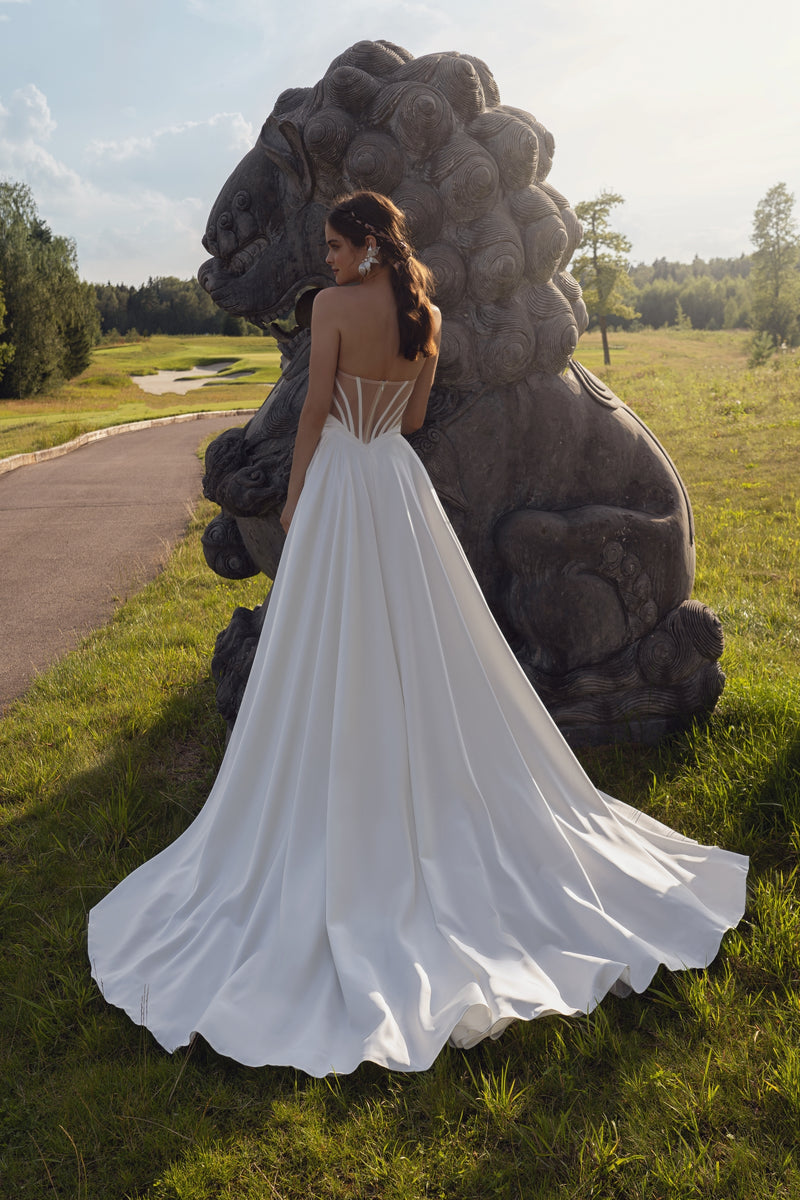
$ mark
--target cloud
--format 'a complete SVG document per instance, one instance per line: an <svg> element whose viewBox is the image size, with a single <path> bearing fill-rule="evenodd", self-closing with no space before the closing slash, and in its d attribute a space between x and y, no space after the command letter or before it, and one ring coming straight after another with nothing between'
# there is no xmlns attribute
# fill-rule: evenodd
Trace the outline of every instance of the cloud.
<svg viewBox="0 0 800 1200"><path fill-rule="evenodd" d="M52 117L46 97L35 84L29 83L13 92L7 108L0 103L0 134L13 141L39 140L47 141L58 126Z"/></svg>
<svg viewBox="0 0 800 1200"><path fill-rule="evenodd" d="M41 216L57 234L75 238L83 278L141 283L148 275L192 275L206 255L200 242L210 204L224 175L217 165L221 156L233 167L255 138L253 130L240 114L219 113L203 121L186 122L139 137L92 143L80 171L45 145L56 127L43 92L31 84L13 93L7 107L0 103L0 157L4 176L29 184Z"/></svg>
<svg viewBox="0 0 800 1200"><path fill-rule="evenodd" d="M250 123L239 113L220 113L202 121L189 121L160 129L149 135L115 140L93 140L88 147L89 156L109 158L113 161L137 160L142 161L151 160L161 144L166 145L168 153L172 153L178 138L185 142L196 143L199 137L210 131L219 131L225 147L242 150L250 147L254 138L254 131Z"/></svg>
<svg viewBox="0 0 800 1200"><path fill-rule="evenodd" d="M232 167L255 142L256 130L240 113L221 112L203 120L189 121L158 129L148 134L117 139L91 141L85 150L84 165L89 176L98 176L119 186L136 184L185 195L207 195L210 188L216 190L222 179L211 164L229 162Z"/></svg>
<svg viewBox="0 0 800 1200"><path fill-rule="evenodd" d="M24 153L0 140L0 157L8 166L8 174L29 184L41 216L57 234L75 238L81 276L92 280L139 283L149 275L177 274L184 277L194 274L206 254L200 243L209 204L197 198L172 196L156 188L109 188L94 183L41 147L27 147Z"/></svg>
<svg viewBox="0 0 800 1200"><path fill-rule="evenodd" d="M77 239L81 276L96 281L139 283L149 276L177 275L184 278L194 275L201 262L208 257L200 242L207 215L207 204L192 198L179 200L156 191L147 191L136 194L95 192L89 198L95 219Z"/></svg>

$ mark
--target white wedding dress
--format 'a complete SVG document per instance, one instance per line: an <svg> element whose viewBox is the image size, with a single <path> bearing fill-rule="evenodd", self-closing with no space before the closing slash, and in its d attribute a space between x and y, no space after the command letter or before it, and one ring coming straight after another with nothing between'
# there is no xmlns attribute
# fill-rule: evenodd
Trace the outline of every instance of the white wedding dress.
<svg viewBox="0 0 800 1200"><path fill-rule="evenodd" d="M611 988L644 991L660 963L672 969L705 966L744 911L747 859L700 845L593 787L530 685L491 615L420 460L400 435L400 420L413 384L364 380L338 372L332 415L327 418L288 537L242 706L215 785L202 811L182 836L127 877L90 914L89 952L94 976L108 1000L148 1027L168 1051L187 1044L195 1031L221 1053L249 1065L291 1065L313 1075L352 1071L364 1059L400 1070L427 1069L448 1039L462 1048L498 1034L514 1019L590 1011Z"/></svg>

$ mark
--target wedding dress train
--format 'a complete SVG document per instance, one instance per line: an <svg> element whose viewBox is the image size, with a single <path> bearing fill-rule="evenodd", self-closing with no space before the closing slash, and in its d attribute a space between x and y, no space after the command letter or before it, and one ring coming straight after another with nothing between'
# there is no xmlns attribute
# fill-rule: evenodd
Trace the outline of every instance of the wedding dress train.
<svg viewBox="0 0 800 1200"><path fill-rule="evenodd" d="M644 990L660 963L672 969L706 966L744 910L746 858L699 844L594 788L534 692L495 623L422 465L399 432L412 383L358 379L339 371L334 398L290 530L240 713L212 792L197 818L177 840L122 881L91 913L89 947L93 973L104 994L172 1051L198 1033L220 1052L248 1065L293 1065L313 1075L352 1071L363 1059L401 1070L427 1069L448 1039L463 1047L499 1033L513 1019L590 1011L613 986Z"/></svg>

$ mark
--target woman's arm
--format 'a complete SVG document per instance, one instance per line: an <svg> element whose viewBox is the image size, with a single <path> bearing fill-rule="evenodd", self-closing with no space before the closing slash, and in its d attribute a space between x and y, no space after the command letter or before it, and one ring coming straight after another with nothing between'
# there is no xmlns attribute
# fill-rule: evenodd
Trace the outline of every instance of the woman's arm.
<svg viewBox="0 0 800 1200"><path fill-rule="evenodd" d="M416 380L409 400L403 413L401 424L401 433L406 434L413 433L422 426L425 418L430 391L433 383L438 359L438 353L441 336L441 314L437 307L433 307L433 312L435 324L435 336L437 352L425 360L422 370Z"/></svg>
<svg viewBox="0 0 800 1200"><path fill-rule="evenodd" d="M303 487L307 470L317 446L325 420L330 411L340 343L340 331L335 315L338 305L335 289L327 289L317 295L313 303L311 326L311 351L309 367L309 383L298 425L294 448L286 503L280 517L281 524L287 533Z"/></svg>

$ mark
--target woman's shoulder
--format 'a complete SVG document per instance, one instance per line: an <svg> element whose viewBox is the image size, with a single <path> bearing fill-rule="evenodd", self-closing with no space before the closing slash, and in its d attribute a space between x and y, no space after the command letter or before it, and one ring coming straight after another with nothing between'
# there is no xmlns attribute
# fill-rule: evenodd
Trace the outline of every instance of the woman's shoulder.
<svg viewBox="0 0 800 1200"><path fill-rule="evenodd" d="M313 313L328 313L336 310L340 303L342 290L335 285L329 287L325 287L314 295L313 306Z"/></svg>
<svg viewBox="0 0 800 1200"><path fill-rule="evenodd" d="M350 306L343 302L342 289L335 286L326 288L316 294L313 301L311 326L313 335L315 329L318 337L328 328L331 332L336 330L340 331L349 324L347 311Z"/></svg>
<svg viewBox="0 0 800 1200"><path fill-rule="evenodd" d="M315 296L313 304L313 314L315 318L334 321L347 320L348 314L357 312L360 307L359 302L361 298L358 287L339 287L335 285L323 289Z"/></svg>

